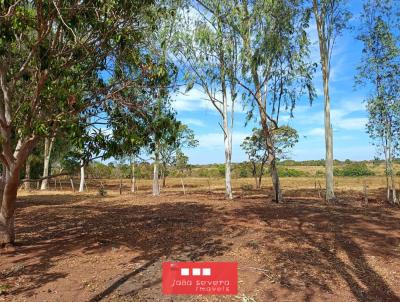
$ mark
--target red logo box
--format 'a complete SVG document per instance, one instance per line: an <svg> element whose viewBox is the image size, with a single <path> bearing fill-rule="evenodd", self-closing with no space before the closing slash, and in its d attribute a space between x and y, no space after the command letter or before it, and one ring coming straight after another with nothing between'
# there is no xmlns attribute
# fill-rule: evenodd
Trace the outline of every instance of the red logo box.
<svg viewBox="0 0 400 302"><path fill-rule="evenodd" d="M236 295L238 291L238 264L235 262L164 262L162 265L162 286L163 294L170 295Z"/></svg>

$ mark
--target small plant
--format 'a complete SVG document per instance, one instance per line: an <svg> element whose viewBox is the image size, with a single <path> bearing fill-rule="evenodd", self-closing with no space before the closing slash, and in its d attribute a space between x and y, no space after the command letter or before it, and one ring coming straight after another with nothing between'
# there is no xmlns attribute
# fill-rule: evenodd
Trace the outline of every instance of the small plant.
<svg viewBox="0 0 400 302"><path fill-rule="evenodd" d="M8 292L11 288L11 286L6 284L0 284L0 295L4 295L8 293Z"/></svg>
<svg viewBox="0 0 400 302"><path fill-rule="evenodd" d="M242 302L257 302L254 298L250 297L247 296L243 294L244 295L238 296L236 296L237 299Z"/></svg>
<svg viewBox="0 0 400 302"><path fill-rule="evenodd" d="M98 194L103 197L105 197L107 194L107 192L103 185L101 185L101 186L98 190Z"/></svg>
<svg viewBox="0 0 400 302"><path fill-rule="evenodd" d="M257 249L259 246L259 242L256 240L250 240L247 244L247 246L253 249Z"/></svg>
<svg viewBox="0 0 400 302"><path fill-rule="evenodd" d="M241 187L242 190L245 191L249 191L253 189L253 185L249 184L242 184Z"/></svg>

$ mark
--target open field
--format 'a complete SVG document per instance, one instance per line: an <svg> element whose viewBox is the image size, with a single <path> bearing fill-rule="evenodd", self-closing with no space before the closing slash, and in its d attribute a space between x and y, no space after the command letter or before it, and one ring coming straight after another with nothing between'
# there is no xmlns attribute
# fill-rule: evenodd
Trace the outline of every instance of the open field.
<svg viewBox="0 0 400 302"><path fill-rule="evenodd" d="M339 205L326 205L319 197L312 178L282 178L287 202L279 205L271 201L272 192L266 178L262 190L241 190L240 185L252 183L252 179L234 180L235 198L232 202L223 198L223 179L211 179L211 194L206 179L185 179L188 195L181 194L179 179L167 179L167 187L160 197L149 196L150 182L139 181L139 193L128 194L128 179L124 185L123 195L118 194L118 180L106 181L107 197L100 197L89 184L89 193L76 193L55 191L20 193L16 218L17 246L1 252L0 261L0 301L246 301L245 297L261 301L400 301L400 209L388 206L383 202L384 190L378 188L384 181L376 177L367 177L370 204L363 204L362 185L364 179L338 178ZM237 261L239 265L239 297L198 296L161 297L161 263L168 260L177 261Z"/></svg>

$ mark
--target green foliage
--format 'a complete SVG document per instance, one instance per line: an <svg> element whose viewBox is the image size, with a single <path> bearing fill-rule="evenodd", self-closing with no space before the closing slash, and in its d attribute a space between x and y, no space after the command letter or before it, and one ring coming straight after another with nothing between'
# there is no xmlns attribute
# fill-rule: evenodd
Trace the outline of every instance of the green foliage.
<svg viewBox="0 0 400 302"><path fill-rule="evenodd" d="M352 176L356 177L361 176L372 176L376 174L373 171L369 169L365 163L355 163L344 166L343 168L335 168L334 171L334 175L337 176Z"/></svg>
<svg viewBox="0 0 400 302"><path fill-rule="evenodd" d="M219 166L218 164L218 168L217 166L219 176L224 177L225 175L225 166L224 164L220 164Z"/></svg>
<svg viewBox="0 0 400 302"><path fill-rule="evenodd" d="M393 157L399 152L400 124L400 76L399 67L400 53L398 27L398 17L395 8L395 1L373 1L369 0L365 2L361 16L362 23L359 34L357 37L363 44L362 60L358 68L359 73L356 78L356 83L360 85L370 85L371 89L370 96L366 99L369 118L367 125L367 132L379 148L380 152L388 154ZM391 164L392 158L385 159Z"/></svg>
<svg viewBox="0 0 400 302"><path fill-rule="evenodd" d="M278 167L278 175L281 177L304 177L309 176L309 173L306 173L306 172L294 169Z"/></svg>

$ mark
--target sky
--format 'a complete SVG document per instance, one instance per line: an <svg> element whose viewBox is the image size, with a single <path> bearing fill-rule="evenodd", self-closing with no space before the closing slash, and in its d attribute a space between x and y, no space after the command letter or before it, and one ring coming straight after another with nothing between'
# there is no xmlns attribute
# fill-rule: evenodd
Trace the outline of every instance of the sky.
<svg viewBox="0 0 400 302"><path fill-rule="evenodd" d="M356 160L372 159L377 155L376 150L367 134L365 125L368 117L364 101L370 92L367 87L354 87L354 77L361 60L362 43L356 39L359 17L361 10L361 1L356 1L349 1L349 8L353 15L350 24L354 29L345 31L337 40L333 52L331 64L330 96L331 100L331 118L333 129L334 159L343 160L347 159ZM198 148L185 150L191 164L224 163L224 154L223 135L220 127L221 117L208 100L200 87L195 87L188 92L180 91L174 96L173 106L177 112L178 119L189 126L194 132L199 144ZM290 118L288 112L284 112L280 118L280 123L290 125L297 130L300 138L298 143L290 153L290 159L301 160L323 159L325 155L322 76L319 66L317 71L314 75L314 84L318 95L311 107L307 99L300 99L293 112L294 118ZM240 103L235 108L235 122L233 132L233 145L232 160L237 163L248 159L240 145L245 137L250 135L255 123L250 123L245 127L246 114ZM319 62L319 52L316 28L312 22L308 32L312 41L311 58L314 62Z"/></svg>

